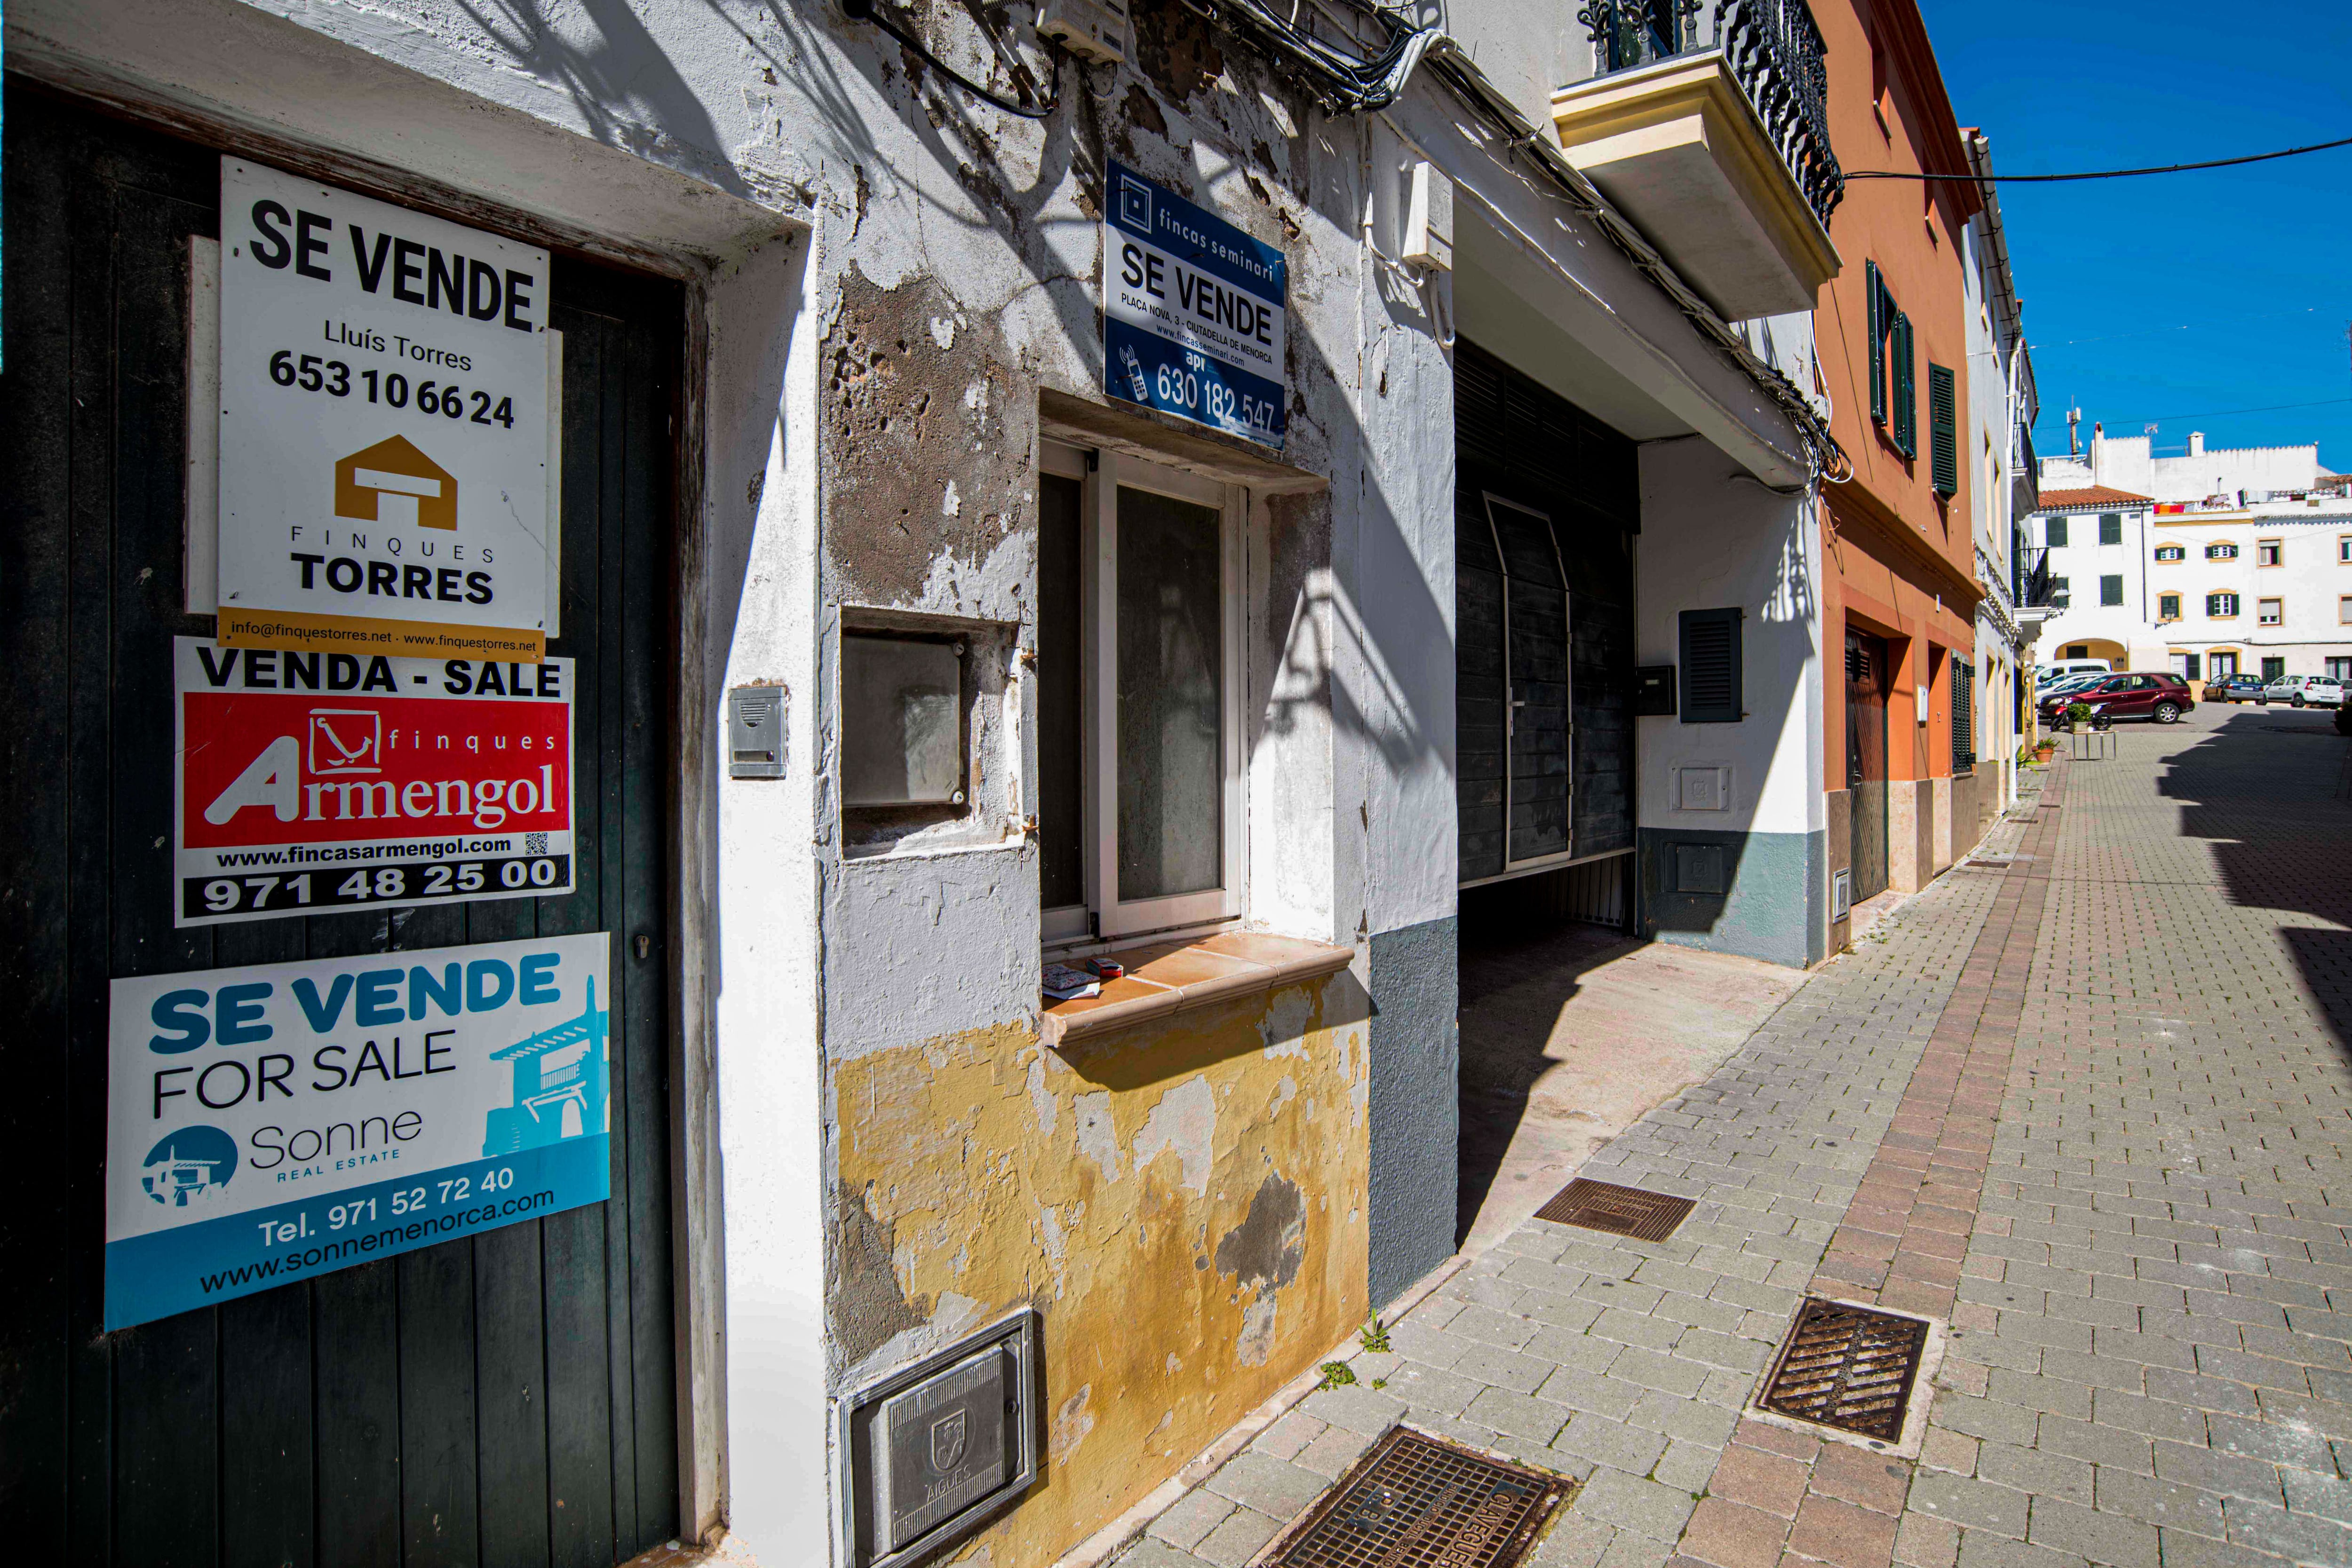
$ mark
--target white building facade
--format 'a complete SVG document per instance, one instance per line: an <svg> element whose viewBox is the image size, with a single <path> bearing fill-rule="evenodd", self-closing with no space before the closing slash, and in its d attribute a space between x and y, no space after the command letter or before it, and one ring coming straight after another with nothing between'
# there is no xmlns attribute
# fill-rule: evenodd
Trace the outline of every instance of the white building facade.
<svg viewBox="0 0 2352 1568"><path fill-rule="evenodd" d="M2342 479L2319 466L2316 445L2239 449L2209 448L2193 434L2186 455L2151 457L2149 438L2110 439L2095 426L2088 453L2042 460L2042 510L2033 526L2063 599L2044 636L2044 656L2109 658L2120 668L2168 669L2199 681L2230 675L2352 673L2352 504Z"/></svg>
<svg viewBox="0 0 2352 1568"><path fill-rule="evenodd" d="M1983 183L1984 211L1967 227L1969 419L1966 450L1978 470L1971 492L1977 575L1983 595L1977 608L1972 740L1976 767L2000 780L1994 810L2005 810L2014 800L2026 681L2046 609L2023 603L2015 583L2021 533L2037 504L2038 475L2030 433L2038 413L2038 393L1992 173L1990 141L1981 131L1964 132L1972 170Z"/></svg>

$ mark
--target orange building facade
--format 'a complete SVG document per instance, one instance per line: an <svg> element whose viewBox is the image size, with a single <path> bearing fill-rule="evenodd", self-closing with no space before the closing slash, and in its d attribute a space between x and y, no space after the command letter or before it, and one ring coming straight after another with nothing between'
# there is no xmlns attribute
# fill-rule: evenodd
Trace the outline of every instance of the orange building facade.
<svg viewBox="0 0 2352 1568"><path fill-rule="evenodd" d="M1851 934L1850 907L1883 892L1918 889L1980 835L1980 802L1973 772L1953 766L1954 666L1969 663L1979 589L1974 573L1969 469L1961 444L1968 405L1963 227L1982 205L1974 181L1850 177L1853 172L1965 172L1960 132L1915 0L1832 0L1814 8L1826 47L1832 141L1849 178L1830 229L1843 267L1821 295L1815 316L1818 368L1850 474L1822 487L1824 697L1828 848L1833 890L1832 950Z"/></svg>

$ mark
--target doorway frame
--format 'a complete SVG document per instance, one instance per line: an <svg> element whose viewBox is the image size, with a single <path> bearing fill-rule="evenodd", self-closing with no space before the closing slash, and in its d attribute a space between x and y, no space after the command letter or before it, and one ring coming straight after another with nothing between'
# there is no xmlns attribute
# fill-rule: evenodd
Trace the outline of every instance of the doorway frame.
<svg viewBox="0 0 2352 1568"><path fill-rule="evenodd" d="M665 982L674 1001L669 1030L671 1261L678 1505L681 1537L701 1542L728 1519L727 1375L715 994L707 978L720 963L716 943L718 792L709 728L687 722L706 706L711 668L707 648L710 557L706 482L711 361L709 311L709 262L700 256L655 250L488 200L421 172L331 150L332 127L293 120L269 130L121 80L94 77L45 54L17 53L1 74L37 94L211 152L247 158L294 174L594 263L679 284L681 298L671 458L669 580L664 613L674 677L667 685L663 719L676 760L665 804L666 914L671 936ZM405 78L394 62L350 49L350 62ZM776 235L799 242L808 227L776 214Z"/></svg>

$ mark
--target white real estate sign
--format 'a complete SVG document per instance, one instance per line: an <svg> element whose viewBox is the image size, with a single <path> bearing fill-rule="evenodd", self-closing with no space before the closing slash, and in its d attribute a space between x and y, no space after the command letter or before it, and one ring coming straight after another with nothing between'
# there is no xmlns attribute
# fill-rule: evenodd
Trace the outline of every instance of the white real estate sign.
<svg viewBox="0 0 2352 1568"><path fill-rule="evenodd" d="M551 622L548 406L550 260L547 251L225 156L222 162L218 562L221 642L229 646L332 650L400 656L541 659Z"/></svg>

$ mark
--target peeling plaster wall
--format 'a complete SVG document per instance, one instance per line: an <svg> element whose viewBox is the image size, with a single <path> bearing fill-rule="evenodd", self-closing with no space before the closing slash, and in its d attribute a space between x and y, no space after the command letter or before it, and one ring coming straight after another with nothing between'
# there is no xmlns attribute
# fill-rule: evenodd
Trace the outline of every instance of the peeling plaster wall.
<svg viewBox="0 0 2352 1568"><path fill-rule="evenodd" d="M1365 1228L1369 1045L1361 995L1346 974L1055 1051L1019 1025L959 1032L845 1061L832 1073L835 1172L827 1297L834 1355L848 1382L894 1367L1023 1304L1042 1313L1047 1386L1045 1483L1021 1507L985 1530L959 1555L1006 1564L1045 1564L1147 1492L1359 1323L1367 1310Z"/></svg>
<svg viewBox="0 0 2352 1568"><path fill-rule="evenodd" d="M1750 472L1787 484L1787 425L1603 240L1506 160L1506 149L1423 75L1387 116L1336 121L1169 0L1138 5L1129 66L1065 71L1067 106L1042 127L980 108L883 36L817 4L568 1L489 9L456 0L29 0L9 9L11 57L95 61L164 101L419 175L693 276L709 334L702 497L708 592L682 608L709 678L681 722L715 735L730 684L783 685L790 774L777 782L709 779L709 810L684 824L688 917L704 935L724 1183L723 1264L690 1260L723 1311L724 1387L695 1387L696 1411L721 1406L731 1526L751 1552L794 1562L836 1555L825 1398L1023 1301L1045 1312L1051 1436L1045 1484L961 1552L1022 1565L1048 1560L1157 1481L1347 1331L1366 1310L1368 1276L1393 1290L1435 1252L1452 1116L1378 1113L1372 1049L1399 1053L1382 1083L1443 1097L1454 1065L1453 280L1394 267L1400 175L1425 157L1462 181L1463 256L1550 336L1575 398L1643 435L1699 430ZM845 619L898 616L985 624L1034 647L1036 409L1044 388L1099 400L1099 215L1108 158L1168 184L1284 251L1290 264L1288 465L1330 481L1320 494L1255 497L1248 537L1249 921L1358 949L1355 968L1318 987L1204 1011L1065 1058L1036 1043L1037 863L1017 824L1034 809L1034 695L1014 662L985 691L991 753L967 831L847 848L837 798L836 646ZM1567 20L1532 37L1500 0L1458 0L1449 23L1538 124L1549 86L1581 73L1590 53ZM969 74L993 68L964 6L909 0L904 13ZM1374 1160L1416 1175L1385 1199L1368 1190Z"/></svg>

